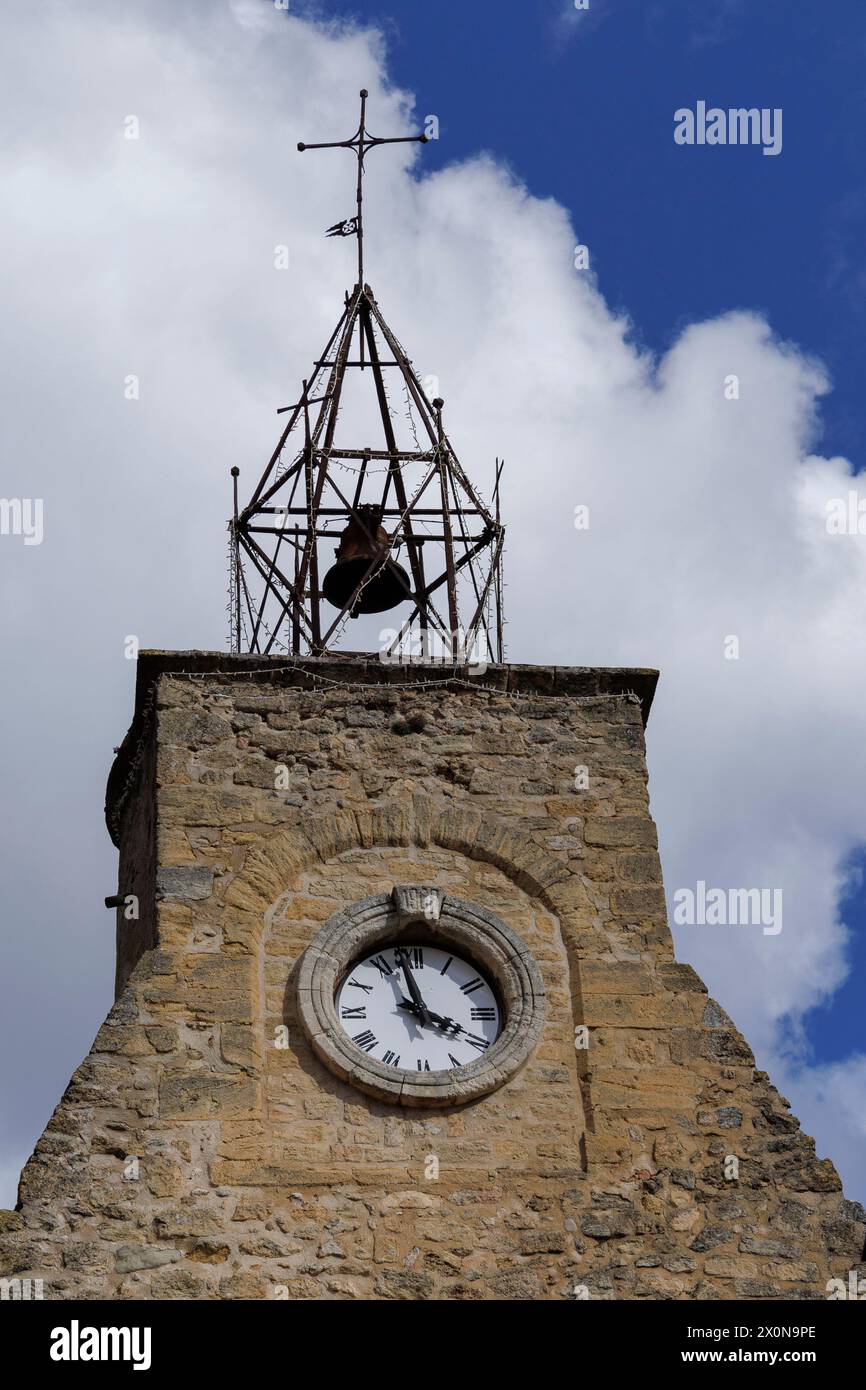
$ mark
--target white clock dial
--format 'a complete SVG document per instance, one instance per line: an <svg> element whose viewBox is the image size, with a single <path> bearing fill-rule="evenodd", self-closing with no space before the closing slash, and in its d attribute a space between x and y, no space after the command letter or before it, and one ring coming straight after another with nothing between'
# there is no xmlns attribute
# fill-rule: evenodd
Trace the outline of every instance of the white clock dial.
<svg viewBox="0 0 866 1390"><path fill-rule="evenodd" d="M404 1071L455 1070L481 1057L500 1034L502 1024L498 1002L490 983L475 966L448 951L433 946L404 944L384 946L353 965L336 994L336 1011L340 1024L354 1044L378 1061Z"/></svg>

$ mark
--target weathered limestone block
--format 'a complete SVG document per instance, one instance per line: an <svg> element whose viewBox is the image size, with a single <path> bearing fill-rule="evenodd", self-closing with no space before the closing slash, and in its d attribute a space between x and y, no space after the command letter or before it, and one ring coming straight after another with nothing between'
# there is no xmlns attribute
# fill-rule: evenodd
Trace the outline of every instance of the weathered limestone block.
<svg viewBox="0 0 866 1390"><path fill-rule="evenodd" d="M165 957L161 964L160 974L142 988L142 997L158 1015L167 1013L178 1017L191 1012L195 1020L210 1022L252 1022L255 988L252 965L248 957L189 953Z"/></svg>
<svg viewBox="0 0 866 1390"><path fill-rule="evenodd" d="M260 1088L246 1076L198 1072L176 1074L168 1071L164 1076L159 1088L159 1113L162 1120L187 1120L205 1118L226 1118L251 1112L260 1105Z"/></svg>

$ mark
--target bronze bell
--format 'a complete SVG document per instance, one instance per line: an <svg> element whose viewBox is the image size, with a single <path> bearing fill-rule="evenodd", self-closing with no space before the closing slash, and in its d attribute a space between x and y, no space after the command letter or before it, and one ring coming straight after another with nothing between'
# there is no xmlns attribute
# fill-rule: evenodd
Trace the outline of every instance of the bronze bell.
<svg viewBox="0 0 866 1390"><path fill-rule="evenodd" d="M339 610L344 608L376 558L386 553L391 541L381 523L381 510L372 504L357 507L358 519L352 517L341 537L336 553L336 561L324 578L322 592L327 601ZM367 581L352 609L351 616L386 611L411 597L411 584L408 576L401 566L389 558Z"/></svg>

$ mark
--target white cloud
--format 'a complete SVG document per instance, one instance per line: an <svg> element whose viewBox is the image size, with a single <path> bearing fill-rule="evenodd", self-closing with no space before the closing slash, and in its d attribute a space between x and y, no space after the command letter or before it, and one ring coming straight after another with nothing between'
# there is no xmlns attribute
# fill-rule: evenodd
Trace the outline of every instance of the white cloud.
<svg viewBox="0 0 866 1390"><path fill-rule="evenodd" d="M263 467L277 434L276 407L289 401L330 331L352 277L353 242L325 241L322 230L353 209L352 161L341 150L297 156L296 141L341 138L355 129L358 88L368 86L377 133L417 127L407 96L391 88L377 35L303 22L264 3L130 7L94 0L87 7L18 5L6 19L4 94L10 132L0 171L8 293L1 342L10 407L3 418L4 494L45 497L44 545L7 551L4 649L15 653L3 696L16 737L3 755L15 813L9 844L10 921L30 924L4 945L17 976L3 1056L27 1039L30 1074L42 1078L45 1115L29 1119L32 1141L57 1097L52 1070L62 1047L72 1070L105 1010L112 942L99 899L112 889L113 858L99 824L101 782L130 711L131 669L122 657L125 634L162 647L223 646L228 469L237 461L246 487ZM695 964L771 1070L777 1060L793 1102L857 1194L866 1186L866 1164L853 1139L866 1098L862 1058L829 1069L782 1063L777 1021L823 1000L844 978L846 931L838 916L842 860L866 835L863 789L866 551L862 539L826 536L824 503L853 486L848 462L815 456L818 400L828 386L820 367L749 312L689 326L659 363L638 351L591 281L572 268L575 233L557 203L533 199L488 157L423 176L423 153L408 145L369 156L369 280L420 372L439 375L451 435L469 472L488 493L495 454L504 454L510 659L660 666L662 677L650 727L651 788L669 886L782 887L785 925L777 938L753 928L678 928L678 952ZM575 504L591 506L591 530L573 530ZM290 245L291 270L273 270L273 247ZM731 372L740 378L740 400L726 401L722 384ZM142 399L124 400L123 380L138 374ZM124 140L123 121L137 113L142 138ZM723 659L727 635L739 636L740 660Z"/></svg>

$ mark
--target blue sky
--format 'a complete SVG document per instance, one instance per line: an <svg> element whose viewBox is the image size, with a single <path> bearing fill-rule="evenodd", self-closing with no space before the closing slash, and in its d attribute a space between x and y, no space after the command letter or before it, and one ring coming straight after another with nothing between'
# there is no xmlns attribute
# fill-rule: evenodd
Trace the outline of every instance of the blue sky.
<svg viewBox="0 0 866 1390"><path fill-rule="evenodd" d="M376 23L387 37L389 71L394 81L416 93L416 111L439 116L440 140L423 150L423 171L490 150L538 198L552 197L569 211L610 308L629 316L634 341L661 355L686 325L739 307L764 313L777 335L820 358L833 385L821 404L820 452L844 455L859 472L866 452L866 184L864 178L866 7L858 0L719 0L590 0L589 11L577 12L569 0L471 0L437 0L437 4L344 4L328 0L310 13ZM842 901L851 974L829 1003L808 1013L795 1030L816 1063L834 1063L862 1046L862 1011L866 987L866 890L862 885L862 855L851 855L852 879ZM709 106L783 109L783 148L775 158L757 148L677 146L673 141L674 111L703 99Z"/></svg>
<svg viewBox="0 0 866 1390"><path fill-rule="evenodd" d="M827 1003L806 1013L801 1024L811 1053L817 1063L836 1062L863 1047L863 1009L866 996L866 892L863 885L866 872L866 848L850 856L851 881L841 900L841 914L849 930L847 958L849 967L848 977Z"/></svg>
<svg viewBox="0 0 866 1390"><path fill-rule="evenodd" d="M417 94L417 111L439 114L441 141L424 152L424 170L488 149L510 166L536 197L551 196L570 210L610 306L630 315L636 336L657 351L667 347L685 323L741 306L765 311L778 334L808 346L828 366L835 388L824 409L823 451L862 460L866 438L866 411L862 386L866 316L866 189L863 178L866 119L866 8L857 0L719 0L590 0L590 11L577 13L568 0L439 0L434 4L347 4L326 0L314 13L379 23L386 35L392 78ZM677 147L672 139L674 110L700 99L709 105L783 108L784 145L780 157L763 157L759 149Z"/></svg>

